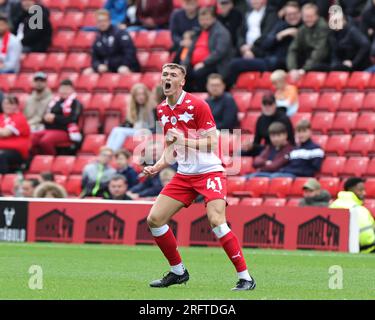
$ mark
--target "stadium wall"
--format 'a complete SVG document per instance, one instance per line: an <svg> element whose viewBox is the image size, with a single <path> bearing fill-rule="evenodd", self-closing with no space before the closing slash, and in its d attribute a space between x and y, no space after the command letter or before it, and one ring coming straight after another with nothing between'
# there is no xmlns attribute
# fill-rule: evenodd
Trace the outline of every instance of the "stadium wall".
<svg viewBox="0 0 375 320"><path fill-rule="evenodd" d="M50 200L2 198L0 202L0 241L35 242L92 243L133 245L138 244L153 244L153 240L147 226L146 218L153 202L145 201L115 201L64 199L58 199ZM347 252L358 252L358 228L355 215L347 210L309 207L300 208L268 207L255 207L240 205L228 207L227 214L228 223L238 236L243 247L285 249L289 250L304 249L323 250ZM171 220L171 225L180 246L218 246L219 244L211 230L207 220L205 206L201 204L194 204L188 208L185 208Z"/></svg>

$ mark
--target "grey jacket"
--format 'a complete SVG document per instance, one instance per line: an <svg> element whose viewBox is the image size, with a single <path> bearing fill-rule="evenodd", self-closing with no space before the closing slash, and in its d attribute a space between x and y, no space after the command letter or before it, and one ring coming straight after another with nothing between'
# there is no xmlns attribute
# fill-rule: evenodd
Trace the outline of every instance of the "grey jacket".
<svg viewBox="0 0 375 320"><path fill-rule="evenodd" d="M232 45L231 36L229 32L221 22L216 21L209 31L209 45L210 55L204 62L204 66L216 66L218 73L225 77L228 71L229 62L233 56L234 51ZM188 63L190 63L195 44L202 30L198 30L194 36L193 43L189 51L188 59Z"/></svg>
<svg viewBox="0 0 375 320"><path fill-rule="evenodd" d="M331 201L331 196L328 191L324 190L321 190L321 193L317 196L310 198L304 198L300 200L299 205L300 207L307 206L324 207L328 207L329 203L330 199Z"/></svg>
<svg viewBox="0 0 375 320"><path fill-rule="evenodd" d="M28 121L29 125L33 131L43 128L43 117L46 112L49 103L53 97L51 90L47 87L40 95L34 90L27 100L23 112Z"/></svg>
<svg viewBox="0 0 375 320"><path fill-rule="evenodd" d="M4 63L4 68L0 69L0 73L16 73L19 71L20 67L20 63L22 51L22 45L20 41L17 37L12 34L10 34L7 53L6 55L0 54L0 62ZM2 43L3 39L1 38L0 46Z"/></svg>
<svg viewBox="0 0 375 320"><path fill-rule="evenodd" d="M105 196L108 192L107 188L108 184L112 177L116 174L116 170L114 168L107 166L103 168L102 174L99 174L101 170L100 171L100 166L99 162L94 162L85 166L82 177L82 184L83 196L95 196L100 197ZM98 190L94 190L97 183L98 185Z"/></svg>

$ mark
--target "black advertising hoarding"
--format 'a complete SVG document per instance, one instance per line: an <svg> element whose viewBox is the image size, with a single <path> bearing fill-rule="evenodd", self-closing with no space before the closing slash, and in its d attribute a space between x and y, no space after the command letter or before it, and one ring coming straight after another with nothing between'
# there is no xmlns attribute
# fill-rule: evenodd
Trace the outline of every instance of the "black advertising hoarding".
<svg viewBox="0 0 375 320"><path fill-rule="evenodd" d="M28 202L24 201L0 201L0 241L13 242L25 242L27 239L27 230Z"/></svg>

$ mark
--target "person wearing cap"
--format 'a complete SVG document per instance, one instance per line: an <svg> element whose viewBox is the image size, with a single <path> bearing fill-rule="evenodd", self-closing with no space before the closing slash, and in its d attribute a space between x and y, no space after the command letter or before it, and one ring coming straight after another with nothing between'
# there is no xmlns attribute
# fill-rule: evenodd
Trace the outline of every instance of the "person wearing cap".
<svg viewBox="0 0 375 320"><path fill-rule="evenodd" d="M241 156L256 156L260 154L265 147L271 144L268 130L270 126L273 122L279 122L283 123L286 127L288 140L291 145L295 145L294 131L293 126L289 118L283 111L277 109L275 96L271 93L265 93L262 98L262 113L257 120L256 124L255 133L254 139L252 143L249 141L245 141L242 147Z"/></svg>
<svg viewBox="0 0 375 320"><path fill-rule="evenodd" d="M363 204L366 194L364 180L361 178L353 177L347 179L344 184L344 191L339 191L337 198L329 207L335 209L347 209L356 210L359 229L359 241L360 251L363 253L375 253L375 222L374 218L370 212Z"/></svg>
<svg viewBox="0 0 375 320"><path fill-rule="evenodd" d="M322 207L328 207L331 197L330 193L326 190L322 189L320 183L314 178L309 178L305 183L303 186L303 199L300 200L299 205L301 207L307 206Z"/></svg>
<svg viewBox="0 0 375 320"><path fill-rule="evenodd" d="M11 73L16 73L19 71L22 51L22 45L18 38L10 32L9 28L8 17L4 15L0 15L0 49L1 47L0 56L0 74Z"/></svg>
<svg viewBox="0 0 375 320"><path fill-rule="evenodd" d="M44 126L43 121L43 117L47 110L49 104L53 97L52 93L50 89L47 84L47 75L43 72L36 72L33 78L33 90L31 95L27 99L24 107L23 112L28 122L32 132L43 130Z"/></svg>
<svg viewBox="0 0 375 320"><path fill-rule="evenodd" d="M232 41L233 46L236 47L237 43L237 36L241 29L243 22L243 16L241 12L236 8L234 6L233 0L218 0L217 2L219 11L218 20L227 28L231 35Z"/></svg>
<svg viewBox="0 0 375 320"><path fill-rule="evenodd" d="M290 152L289 157L289 163L285 167L281 168L280 172L287 173L295 177L314 177L320 170L325 154L324 150L317 144L313 142L311 136L312 136L311 125L308 120L303 119L297 124L296 129L296 147Z"/></svg>

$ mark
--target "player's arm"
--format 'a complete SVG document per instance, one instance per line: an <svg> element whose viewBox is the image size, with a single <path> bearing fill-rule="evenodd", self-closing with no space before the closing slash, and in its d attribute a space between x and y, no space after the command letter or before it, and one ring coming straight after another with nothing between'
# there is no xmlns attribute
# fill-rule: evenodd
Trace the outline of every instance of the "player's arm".
<svg viewBox="0 0 375 320"><path fill-rule="evenodd" d="M218 137L215 129L208 131L205 135L200 137L196 139L185 138L182 132L177 131L179 130L174 129L170 129L167 134L175 138L175 144L198 150L207 150L207 152L210 152L217 149L216 148L218 143Z"/></svg>
<svg viewBox="0 0 375 320"><path fill-rule="evenodd" d="M165 168L169 167L172 163L174 157L173 152L174 154L174 149L172 145L174 143L171 141L166 141L166 147L163 152L161 158L152 166L148 166L143 169L143 173L147 176L152 176L156 174Z"/></svg>

